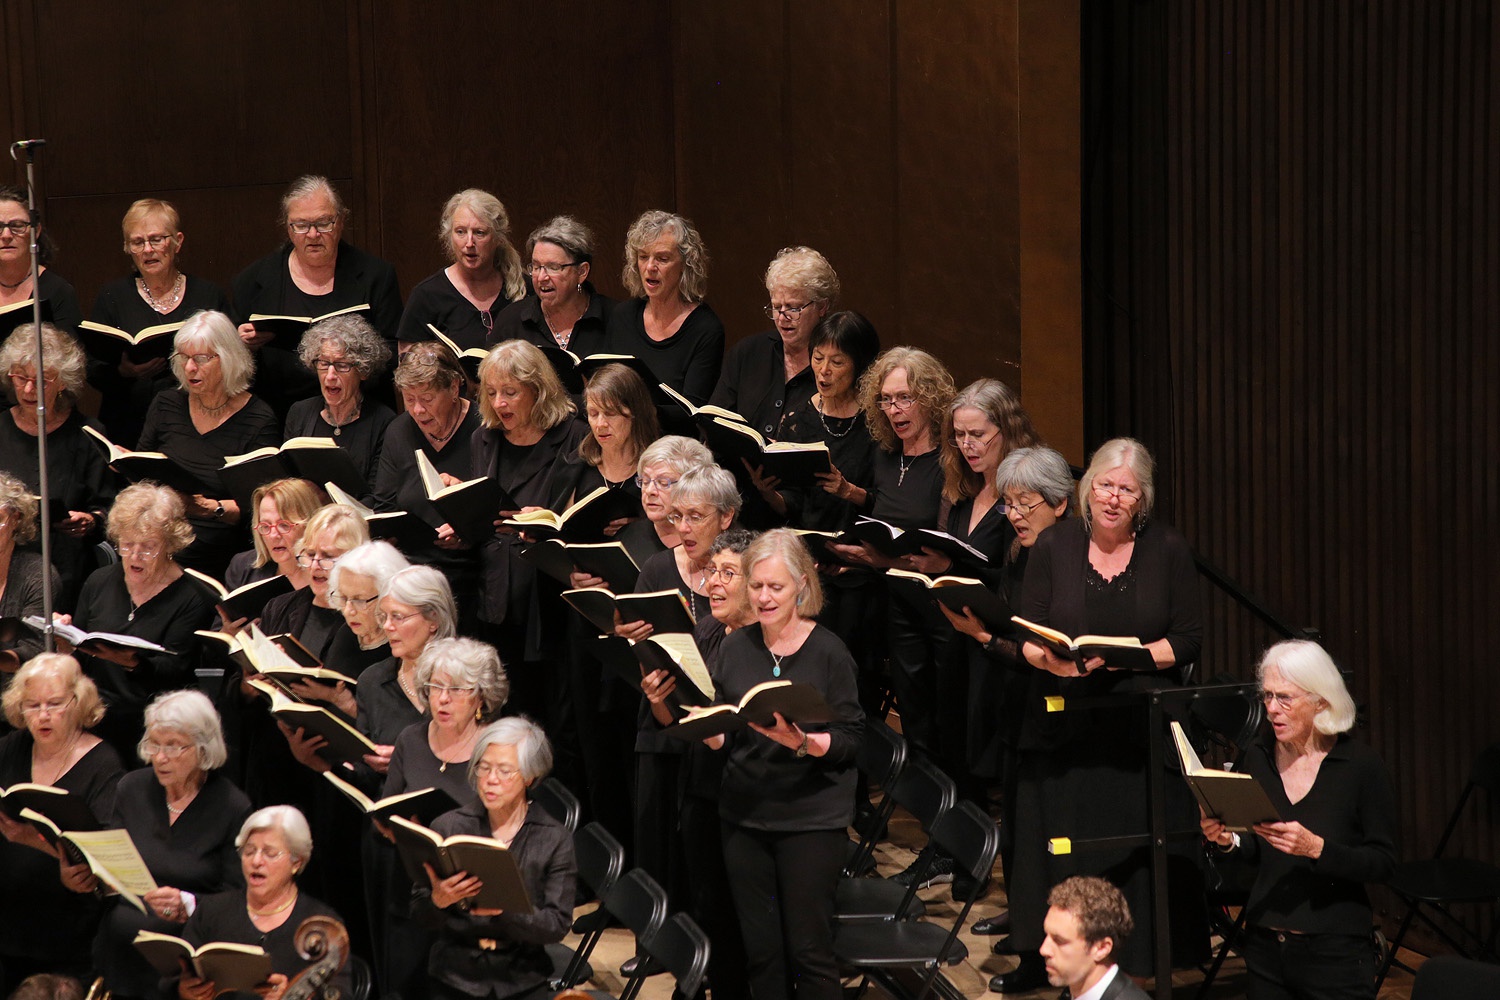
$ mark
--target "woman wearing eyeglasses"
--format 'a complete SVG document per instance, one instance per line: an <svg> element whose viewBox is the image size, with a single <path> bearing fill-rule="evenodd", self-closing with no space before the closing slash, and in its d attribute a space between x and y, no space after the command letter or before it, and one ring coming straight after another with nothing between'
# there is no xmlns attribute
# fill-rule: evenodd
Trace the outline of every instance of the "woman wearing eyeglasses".
<svg viewBox="0 0 1500 1000"><path fill-rule="evenodd" d="M104 713L97 690L72 657L44 653L25 663L3 696L3 716L16 730L0 739L0 784L7 788L23 781L61 789L87 806L102 827L112 814L116 784L122 773L121 759L110 747L88 731ZM0 895L0 989L9 993L25 976L46 971L89 978L88 952L102 909L98 900L68 892L59 882L56 855L31 825L0 814L0 871L4 871L7 890Z"/></svg>
<svg viewBox="0 0 1500 1000"><path fill-rule="evenodd" d="M310 481L299 479L279 479L256 488L251 496L253 548L237 554L230 560L223 581L229 590L277 575L286 576L297 589L307 587L307 572L296 563L297 552L308 519L323 503L320 489ZM249 622L225 622L225 631L236 633Z"/></svg>
<svg viewBox="0 0 1500 1000"><path fill-rule="evenodd" d="M48 320L47 312L50 308L50 322L64 330L75 331L84 317L75 290L49 266L55 249L50 236L40 224L40 217L29 210L27 192L17 187L0 184L0 308L37 297L30 274L31 265L30 244L35 227L39 246L39 293L43 303L43 319Z"/></svg>
<svg viewBox="0 0 1500 1000"><path fill-rule="evenodd" d="M697 403L707 401L719 379L724 354L725 334L722 322L704 300L707 286L707 251L697 230L687 218L662 211L645 211L627 231L622 280L634 298L613 310L608 327L610 352L635 355L645 361L657 379Z"/></svg>
<svg viewBox="0 0 1500 1000"><path fill-rule="evenodd" d="M443 638L428 642L418 658L414 681L417 700L426 712L424 718L403 730L395 741L381 796L387 797L425 788L437 788L448 793L460 806L471 802L474 793L467 780L478 732L498 715L509 693L509 683L498 656L490 645L468 638ZM404 997L425 995L428 956L434 936L408 919L412 898L412 884L397 871L387 898L392 910L384 929L388 979L384 987Z"/></svg>
<svg viewBox="0 0 1500 1000"><path fill-rule="evenodd" d="M14 403L0 420L0 468L19 478L34 493L40 489L37 408L39 398L46 406L49 483L52 506L46 514L59 515L52 525L52 563L60 575L60 586L54 593L54 606L71 610L84 577L95 567L93 545L102 539L105 514L117 491L116 477L108 468L98 444L83 432L89 421L75 408L75 394L83 387L85 356L76 340L46 322L42 326L43 372L36 372L36 327L28 323L17 328L0 346L0 369L8 374L4 391ZM29 551L39 551L39 542L27 545Z"/></svg>
<svg viewBox="0 0 1500 1000"><path fill-rule="evenodd" d="M477 737L468 774L471 789L462 808L445 813L433 822L433 829L444 836L467 835L497 839L512 852L533 906L532 914L520 915L458 905L479 893L483 883L464 872L443 880L429 869L427 883L415 886L411 907L416 919L438 934L429 957L430 989L423 991L437 1000L457 1000L461 998L533 996L545 991L553 966L544 946L563 940L571 925L576 887L576 868L571 833L543 808L534 807L526 794L551 770L552 748L542 728L527 718L512 716L491 723Z"/></svg>
<svg viewBox="0 0 1500 1000"><path fill-rule="evenodd" d="M171 203L151 197L133 202L122 219L123 250L131 266L130 275L102 286L95 300L91 320L134 334L150 327L182 322L203 309L229 313L230 302L221 288L201 278L182 273L177 262L185 241L179 214ZM155 394L172 386L166 338L132 348L105 336L91 342L88 379L101 394L100 418L110 439L127 446L139 438L142 417Z"/></svg>
<svg viewBox="0 0 1500 1000"><path fill-rule="evenodd" d="M303 921L315 916L341 920L338 912L301 888L298 882L312 855L313 839L307 819L293 806L277 805L258 810L245 819L234 842L244 886L205 899L179 933L194 947L217 941L261 946L270 958L272 973L254 992L222 992L214 982L186 973L176 980L174 993L181 1000L210 1000L225 995L237 1000L277 1000L285 995L290 981L309 964L298 952L294 938ZM330 990L337 988L340 996L352 996L350 969L346 965L329 983Z"/></svg>
<svg viewBox="0 0 1500 1000"><path fill-rule="evenodd" d="M338 316L314 325L304 334L298 349L299 360L318 378L320 393L292 404L288 412L284 428L285 438L306 437L330 438L347 452L362 475L366 493L374 483L386 431L396 416L390 407L366 394L366 385L383 373L391 357L389 346L362 316Z"/></svg>
<svg viewBox="0 0 1500 1000"><path fill-rule="evenodd" d="M144 914L123 900L115 899L109 906L94 945L95 967L115 997L141 998L158 996L159 975L130 943L141 929L180 935L185 922L196 912L206 896L244 884L235 844L236 834L251 809L246 795L218 771L228 757L219 718L208 698L200 692L181 690L159 696L145 709L145 730L134 752L147 767L128 772L118 783L109 827L127 830L158 888L143 896L148 912ZM99 883L86 864L72 864L61 862L62 883L76 893L92 892Z"/></svg>
<svg viewBox="0 0 1500 1000"><path fill-rule="evenodd" d="M1067 633L1136 637L1151 652L1155 673L1131 674L1104 668L1103 661L1092 657L1082 668L1031 642L1023 645L1022 656L1067 698L1103 697L1181 683L1182 667L1197 660L1203 629L1198 579L1191 547L1177 531L1151 519L1155 496L1153 459L1139 440L1116 437L1097 449L1077 489L1080 517L1043 532L1030 550L1019 616ZM1048 835L1084 840L1148 832L1148 740L1145 700L1140 697L1105 706L1067 711L1042 727L1051 751L1023 759L1017 811L1035 816ZM1174 859L1170 930L1151 927L1149 849L1141 848L1092 849L1067 856L1048 856L1040 839L1017 840L1013 883L1008 885L1013 945L1026 957L1042 944L1047 888L1071 874L1107 876L1124 891L1140 926L1116 958L1125 972L1141 977L1152 972L1151 947L1157 933L1172 933L1174 961L1191 964L1207 947L1202 887L1176 877L1195 867L1187 857L1179 870ZM1190 827L1198 817L1185 784L1174 774L1167 774L1168 828ZM1045 974L1038 955L1001 978L1005 991L1037 988Z"/></svg>
<svg viewBox="0 0 1500 1000"><path fill-rule="evenodd" d="M525 257L531 278L531 292L522 299L505 307L495 318L495 327L487 339L489 345L519 338L540 346L564 349L582 358L607 351L606 327L616 302L596 291L589 278L596 247L593 233L577 219L562 214L549 220L532 232L526 242Z"/></svg>
<svg viewBox="0 0 1500 1000"><path fill-rule="evenodd" d="M259 331L248 319L252 314L319 317L341 309L368 304L368 320L390 346L394 342L403 307L394 266L342 240L350 212L326 176L304 175L294 180L281 200L281 226L286 242L276 251L250 265L236 277L232 289L239 336L261 355L256 389L273 407L281 423L292 404L315 394L317 386L290 349L271 345L272 334Z"/></svg>
<svg viewBox="0 0 1500 1000"><path fill-rule="evenodd" d="M119 562L97 569L84 583L76 612L59 618L82 629L135 636L163 646L166 652L132 651L94 643L74 651L86 672L96 681L108 710L97 731L127 760L141 736L144 707L158 694L193 684L198 645L194 631L212 626L218 594L183 571L174 558L191 543L194 531L184 516L180 495L164 487L143 482L123 489L108 515L106 530L119 555Z"/></svg>
<svg viewBox="0 0 1500 1000"><path fill-rule="evenodd" d="M182 559L183 564L220 579L233 555L242 549L252 512L244 512L218 476L227 458L280 443L280 425L267 403L248 392L256 361L234 330L231 320L220 312L202 312L191 317L175 336L171 366L179 387L160 392L153 400L145 418L138 450L163 452L198 481L199 490L182 498L197 539Z"/></svg>
<svg viewBox="0 0 1500 1000"><path fill-rule="evenodd" d="M859 394L867 425L878 447L868 484L845 483L844 492L863 506L868 515L902 529L938 527L943 501L944 475L941 460L941 428L955 393L952 377L942 363L924 350L896 346L880 356L861 378ZM890 661L889 685L899 705L903 734L917 747L935 757L937 750L936 679L931 664L932 628L925 614L886 596L884 576L868 580L863 588L865 617L854 633L883 635ZM917 568L917 560L905 557L895 560L882 556L872 545L828 545L829 550L856 569ZM866 706L879 705L882 683L874 673L883 651L873 647L863 651L861 690Z"/></svg>
<svg viewBox="0 0 1500 1000"><path fill-rule="evenodd" d="M434 339L428 323L440 330L463 350L489 346L499 311L526 294L521 258L509 239L510 221L505 205L490 192L470 187L451 196L442 209L438 237L449 265L415 285L400 321L398 339L402 353L410 344Z"/></svg>

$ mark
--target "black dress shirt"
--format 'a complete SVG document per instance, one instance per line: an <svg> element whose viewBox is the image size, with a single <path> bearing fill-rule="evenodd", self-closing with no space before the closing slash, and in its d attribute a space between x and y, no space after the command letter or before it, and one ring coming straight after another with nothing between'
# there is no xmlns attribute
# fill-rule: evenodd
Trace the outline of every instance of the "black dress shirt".
<svg viewBox="0 0 1500 1000"><path fill-rule="evenodd" d="M607 326L610 316L617 304L614 300L596 292L590 282L584 281L584 291L589 301L584 313L574 325L566 345L561 345L551 331L542 313L539 301L533 293L517 301L509 304L496 316L494 329L485 342L487 347L513 339L521 339L542 347L562 347L581 358L608 351Z"/></svg>
<svg viewBox="0 0 1500 1000"><path fill-rule="evenodd" d="M775 329L743 339L727 353L721 377L710 399L711 403L741 414L756 430L769 439L783 439L783 423L789 413L809 401L816 389L810 366L805 366L789 380L785 374L785 356L782 338Z"/></svg>
<svg viewBox="0 0 1500 1000"><path fill-rule="evenodd" d="M534 911L528 915L504 913L491 917L480 917L454 909L438 910L432 903L430 884L420 883L413 888L412 911L414 919L442 934L430 953L429 972L433 978L453 991L473 997L493 997L499 1000L544 986L553 968L544 946L562 940L570 930L576 887L576 868L571 833L542 808L532 805L509 848L521 873ZM431 824L434 831L446 837L460 834L492 837L488 815L477 800L464 807L441 815ZM492 949L480 948L479 941L486 939L497 945Z"/></svg>

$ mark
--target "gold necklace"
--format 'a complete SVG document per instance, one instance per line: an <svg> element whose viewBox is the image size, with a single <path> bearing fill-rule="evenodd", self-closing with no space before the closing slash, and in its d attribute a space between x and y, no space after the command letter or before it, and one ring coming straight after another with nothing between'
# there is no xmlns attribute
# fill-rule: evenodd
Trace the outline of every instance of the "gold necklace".
<svg viewBox="0 0 1500 1000"><path fill-rule="evenodd" d="M279 906L263 910L258 910L250 906L247 898L246 908L248 913L253 916L258 916L262 917L274 915L285 911L289 909L295 904L298 894L294 886L291 895L285 903Z"/></svg>
<svg viewBox="0 0 1500 1000"><path fill-rule="evenodd" d="M82 733L81 729L75 731L73 735L65 746L59 753L52 756L50 760L55 761L61 759L63 766L47 781L43 781L38 778L38 766L50 762L39 759L35 743L32 749L32 771L33 781L37 784L51 785L66 773L68 761Z"/></svg>

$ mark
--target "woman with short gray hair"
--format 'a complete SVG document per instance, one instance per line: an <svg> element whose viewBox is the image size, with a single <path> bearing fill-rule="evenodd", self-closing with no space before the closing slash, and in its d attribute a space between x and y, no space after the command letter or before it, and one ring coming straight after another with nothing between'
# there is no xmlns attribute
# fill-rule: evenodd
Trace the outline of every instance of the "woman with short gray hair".
<svg viewBox="0 0 1500 1000"><path fill-rule="evenodd" d="M437 817L431 827L445 836L475 835L498 840L512 852L534 910L528 915L517 915L470 907L465 903L482 889L481 881L464 873L442 880L433 871L413 889L412 911L419 923L438 932L426 964L431 976L424 992L436 1000L491 996L504 997L532 995L546 986L552 965L544 947L565 937L572 922L576 873L571 834L558 820L529 800L528 791L546 775L553 755L543 729L525 717L507 717L488 726L476 739L465 806Z"/></svg>
<svg viewBox="0 0 1500 1000"><path fill-rule="evenodd" d="M381 401L369 397L364 387L385 372L392 354L386 342L362 316L342 314L313 325L302 337L298 350L299 361L317 377L320 392L292 404L285 420L284 435L287 439L299 437L330 438L347 452L362 476L365 490L373 483L386 430L396 414Z"/></svg>
<svg viewBox="0 0 1500 1000"><path fill-rule="evenodd" d="M185 690L160 695L145 710L146 728L138 747L139 758L149 766L126 773L118 783L110 827L127 830L158 887L142 896L148 912L144 913L116 898L101 923L94 954L107 986L119 996L156 996L159 975L130 943L141 929L181 936L183 924L195 913L205 897L243 884L235 838L251 808L248 797L219 771L228 756L219 717L209 699L201 692ZM98 885L87 864L62 864L63 884L77 892L92 892Z"/></svg>
<svg viewBox="0 0 1500 1000"><path fill-rule="evenodd" d="M230 557L248 547L248 526L254 512L240 510L238 502L219 476L226 458L280 443L280 423L268 404L247 391L256 366L252 353L238 337L229 318L220 312L199 312L176 333L171 366L179 387L159 392L147 412L138 449L163 452L202 486L200 490L182 497L197 538L180 561L193 568L222 579Z"/></svg>
<svg viewBox="0 0 1500 1000"><path fill-rule="evenodd" d="M102 539L105 515L117 491L116 480L96 442L83 432L87 419L76 410L74 396L83 384L85 353L70 335L45 322L42 326L43 372L36 372L36 326L22 324L0 344L0 368L7 376L4 386L12 405L0 419L0 466L33 493L39 490L37 405L40 398L46 404L49 483L53 504L51 510L62 516L52 525L52 564L60 575L60 586L53 592L56 607L72 609L84 577L94 568L94 545ZM16 540L35 552L36 517L33 509L29 537Z"/></svg>
<svg viewBox="0 0 1500 1000"><path fill-rule="evenodd" d="M489 343L499 343L512 339L524 340L550 351L565 350L581 358L607 351L606 328L616 301L599 293L589 279L597 247L592 232L578 220L564 214L548 220L530 234L525 247L525 264L531 275L531 293L506 307L497 317ZM583 389L582 379L563 365L567 390L577 396Z"/></svg>

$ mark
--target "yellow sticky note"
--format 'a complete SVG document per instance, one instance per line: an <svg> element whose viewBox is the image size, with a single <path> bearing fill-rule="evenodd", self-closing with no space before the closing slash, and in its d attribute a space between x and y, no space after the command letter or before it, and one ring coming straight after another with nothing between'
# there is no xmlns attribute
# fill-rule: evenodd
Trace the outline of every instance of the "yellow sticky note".
<svg viewBox="0 0 1500 1000"><path fill-rule="evenodd" d="M1071 853L1071 838L1063 837L1056 838L1051 838L1048 843L1048 850L1051 855L1065 855Z"/></svg>
<svg viewBox="0 0 1500 1000"><path fill-rule="evenodd" d="M1065 711L1065 699L1062 695L1045 696L1045 701L1046 711L1050 713Z"/></svg>

